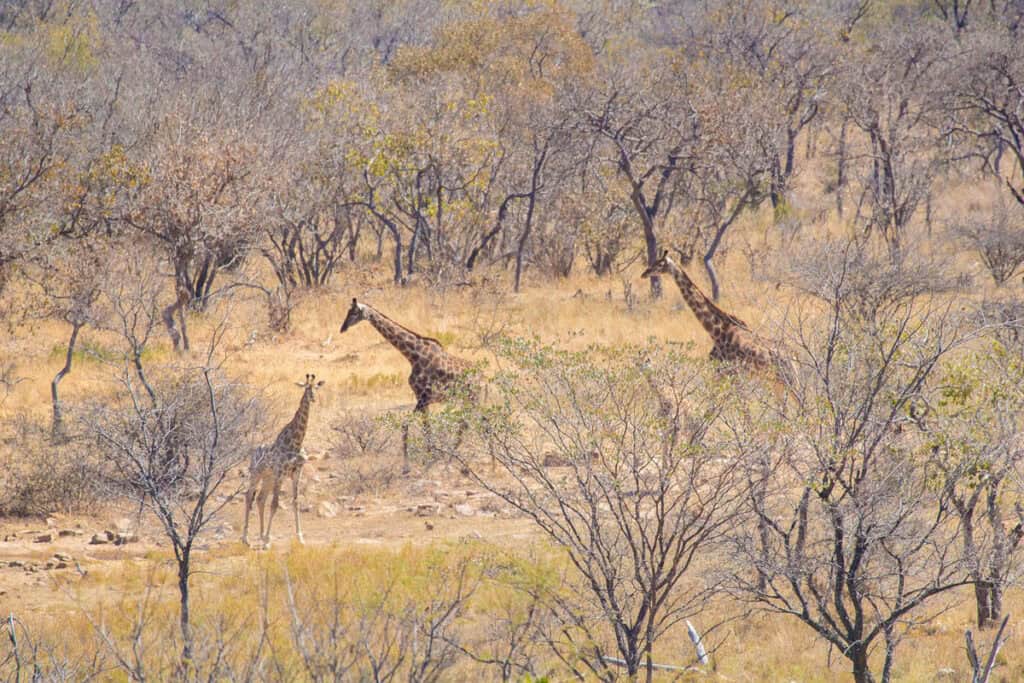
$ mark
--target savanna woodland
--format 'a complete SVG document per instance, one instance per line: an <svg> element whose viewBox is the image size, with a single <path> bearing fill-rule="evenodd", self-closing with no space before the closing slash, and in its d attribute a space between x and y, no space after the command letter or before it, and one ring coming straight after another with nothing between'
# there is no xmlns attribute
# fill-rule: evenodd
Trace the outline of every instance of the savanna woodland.
<svg viewBox="0 0 1024 683"><path fill-rule="evenodd" d="M0 678L5 680L226 681L1021 681L1024 602L1024 4L1021 0L796 0L0 0Z"/></svg>

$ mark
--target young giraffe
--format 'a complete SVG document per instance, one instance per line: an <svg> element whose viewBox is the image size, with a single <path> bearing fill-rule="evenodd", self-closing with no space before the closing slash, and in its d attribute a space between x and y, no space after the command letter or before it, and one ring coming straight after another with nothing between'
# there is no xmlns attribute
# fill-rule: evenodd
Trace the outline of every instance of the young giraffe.
<svg viewBox="0 0 1024 683"><path fill-rule="evenodd" d="M299 406L293 418L281 431L271 445L258 447L250 460L249 486L245 498L245 516L241 541L248 546L248 526L253 500L259 490L257 502L260 527L260 540L265 548L270 547L270 529L277 507L283 479L291 477L292 486L292 504L294 512L296 533L299 544L305 544L300 525L298 491L300 475L307 458L302 445L307 429L310 406L315 400L316 391L325 384L323 380L316 382L314 374L307 374L304 383L296 385L304 389ZM266 498L271 490L273 494L269 514L264 530L264 517Z"/></svg>
<svg viewBox="0 0 1024 683"><path fill-rule="evenodd" d="M722 310L705 295L682 269L668 255L668 250L663 250L659 258L642 273L641 277L646 278L654 274L668 274L674 278L685 300L714 343L710 356L713 360L742 364L758 372L763 372L784 383L790 375L785 361L777 351L766 346L744 321Z"/></svg>
<svg viewBox="0 0 1024 683"><path fill-rule="evenodd" d="M342 334L359 322L366 320L411 363L412 369L408 382L417 399L414 411L424 417L430 404L446 400L471 367L471 363L447 353L436 339L422 336L397 323L370 306L359 302L355 297L340 330ZM407 455L408 445L408 424L403 426L403 454Z"/></svg>

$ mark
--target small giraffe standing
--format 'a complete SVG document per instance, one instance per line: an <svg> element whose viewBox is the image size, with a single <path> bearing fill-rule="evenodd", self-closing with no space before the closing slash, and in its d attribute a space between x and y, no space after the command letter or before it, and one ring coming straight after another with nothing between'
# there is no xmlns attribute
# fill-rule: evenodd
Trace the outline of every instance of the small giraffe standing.
<svg viewBox="0 0 1024 683"><path fill-rule="evenodd" d="M369 305L360 303L353 297L351 306L339 332L343 333L359 322L366 320L411 363L412 369L408 382L417 399L414 411L424 417L430 404L446 400L465 377L472 366L470 362L447 353L438 340L420 335L390 319ZM403 454L408 455L408 424L403 427ZM475 387L469 386L468 390L475 394Z"/></svg>
<svg viewBox="0 0 1024 683"><path fill-rule="evenodd" d="M777 351L767 346L761 338L753 332L745 322L721 309L705 295L682 269L668 255L668 250L663 250L659 258L642 273L641 277L646 278L654 274L668 274L674 278L684 299L711 338L714 344L710 354L711 359L731 363L738 363L758 372L764 372L785 383L789 375L787 364Z"/></svg>
<svg viewBox="0 0 1024 683"><path fill-rule="evenodd" d="M300 475L307 458L302 445L308 425L310 405L314 402L316 393L325 381L316 382L314 374L307 374L304 383L296 385L304 389L299 406L293 418L281 431L271 445L258 447L250 460L249 486L245 498L245 517L241 541L248 546L248 526L253 500L259 490L257 501L260 527L260 540L265 548L270 547L270 529L277 507L283 479L290 477L292 484L292 500L297 538L300 544L304 543L299 517L298 492ZM264 516L267 494L273 492L269 515L264 530Z"/></svg>

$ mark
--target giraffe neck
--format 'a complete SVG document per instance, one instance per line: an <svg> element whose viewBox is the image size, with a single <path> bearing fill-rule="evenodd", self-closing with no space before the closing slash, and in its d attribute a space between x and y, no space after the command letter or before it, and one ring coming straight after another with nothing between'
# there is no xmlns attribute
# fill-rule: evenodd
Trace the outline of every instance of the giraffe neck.
<svg viewBox="0 0 1024 683"><path fill-rule="evenodd" d="M307 390L303 395L298 408L293 418L280 434L278 440L281 444L298 449L301 445L307 429L310 405L310 392Z"/></svg>
<svg viewBox="0 0 1024 683"><path fill-rule="evenodd" d="M388 318L374 309L367 307L364 316L385 339L409 360L409 362L415 364L419 356L418 349L422 346L424 341L434 341L434 340L420 336Z"/></svg>
<svg viewBox="0 0 1024 683"><path fill-rule="evenodd" d="M718 308L696 285L681 268L672 264L670 270L683 297L705 330L716 343L726 328L734 326L747 327L742 322Z"/></svg>

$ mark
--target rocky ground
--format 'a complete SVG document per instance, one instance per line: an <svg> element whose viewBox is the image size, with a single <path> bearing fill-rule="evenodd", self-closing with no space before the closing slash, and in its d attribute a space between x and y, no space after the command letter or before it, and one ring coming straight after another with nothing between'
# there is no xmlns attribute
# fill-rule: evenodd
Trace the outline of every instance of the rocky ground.
<svg viewBox="0 0 1024 683"><path fill-rule="evenodd" d="M393 547L474 537L496 542L515 542L537 536L533 526L493 495L451 468L441 467L400 478L386 490L354 494L337 492L352 486L350 466L336 459L324 459L322 455L306 465L299 505L306 544L337 545L357 544ZM114 506L91 516L54 515L37 519L0 519L0 614L61 610L82 597L83 592L110 590L100 582L85 581L91 572L108 573L122 565L157 557L170 548L156 521L120 506ZM263 551L246 549L240 542L243 511L242 495L236 493L209 528L198 548L201 561L214 561ZM284 496L274 520L272 540L273 552L286 552L295 539L293 517L288 496ZM250 540L257 536L258 520L254 510L250 522ZM240 489L241 476L229 489L233 492Z"/></svg>

